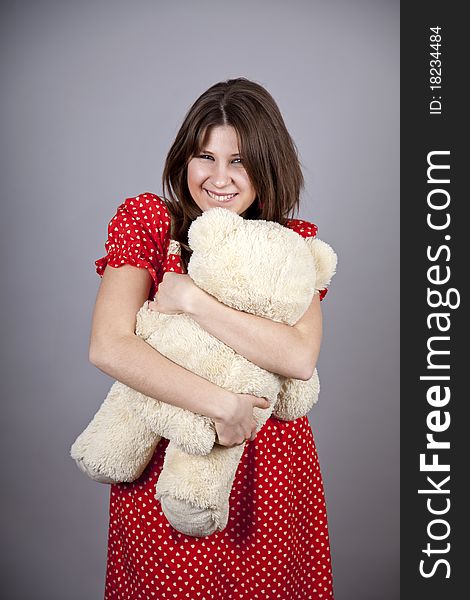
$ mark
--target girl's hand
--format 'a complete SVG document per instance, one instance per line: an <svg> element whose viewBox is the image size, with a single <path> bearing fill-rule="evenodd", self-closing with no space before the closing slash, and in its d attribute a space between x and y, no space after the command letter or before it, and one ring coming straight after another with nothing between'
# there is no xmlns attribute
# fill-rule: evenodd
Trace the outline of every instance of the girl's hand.
<svg viewBox="0 0 470 600"><path fill-rule="evenodd" d="M216 432L218 437L218 443L223 446L232 447L242 444L247 440L252 441L255 439L257 426L253 416L253 407L265 408L269 408L270 404L265 398L254 396L250 394L233 394L233 401L232 405L227 411L223 418L214 420Z"/></svg>
<svg viewBox="0 0 470 600"><path fill-rule="evenodd" d="M187 308L190 304L193 296L199 288L194 283L189 275L169 271L164 274L162 281L159 284L153 301L148 301L148 308L166 314L178 314L187 312Z"/></svg>

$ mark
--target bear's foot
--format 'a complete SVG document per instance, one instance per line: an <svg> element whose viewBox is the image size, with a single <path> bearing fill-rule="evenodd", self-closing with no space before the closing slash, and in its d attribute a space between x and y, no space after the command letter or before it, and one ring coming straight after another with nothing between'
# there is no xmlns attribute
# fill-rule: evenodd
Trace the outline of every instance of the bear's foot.
<svg viewBox="0 0 470 600"><path fill-rule="evenodd" d="M87 463L85 459L82 458L78 459L74 459L78 467L82 472L93 480L99 482L99 483L110 484L116 483L116 480L112 478L101 472L99 468Z"/></svg>
<svg viewBox="0 0 470 600"><path fill-rule="evenodd" d="M102 483L132 482L140 477L150 460L160 439L143 420L139 419L130 407L130 403L125 396L122 384L116 382L111 389L106 399L85 430L77 437L70 450L70 454L81 471L93 480Z"/></svg>
<svg viewBox="0 0 470 600"><path fill-rule="evenodd" d="M160 499L163 513L173 528L186 535L194 537L203 537L211 535L218 530L222 530L227 520L223 514L226 511L218 509L197 507L188 502L174 498L168 495L164 495Z"/></svg>

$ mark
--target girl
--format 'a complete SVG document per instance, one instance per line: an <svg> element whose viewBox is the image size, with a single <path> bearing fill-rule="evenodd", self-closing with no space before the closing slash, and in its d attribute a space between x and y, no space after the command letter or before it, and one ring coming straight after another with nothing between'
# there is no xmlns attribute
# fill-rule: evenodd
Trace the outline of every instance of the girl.
<svg viewBox="0 0 470 600"><path fill-rule="evenodd" d="M187 313L210 333L260 367L284 376L307 380L311 377L319 354L322 331L320 302L327 290L313 297L310 307L294 327L232 309L195 286L186 272L191 252L186 235L191 222L212 206L222 206L246 218L277 221L305 237L317 235L315 224L287 217L298 208L303 178L296 149L273 97L260 85L241 77L215 84L202 94L189 110L165 161L162 198L149 192L124 200L108 225L107 255L96 261L97 272L102 278L94 310L90 343L90 361L108 375L149 396L212 418L221 444L228 447L248 441L232 488L228 527L205 538L186 537L169 526L153 493L160 472L168 440L161 440L147 468L136 482L111 485L105 600L139 600L173 598L228 600L255 599L291 600L333 598L329 540L322 480L312 432L307 416L288 423L272 417L255 437L254 407L267 408L267 400L246 394L233 394L173 363L135 335L136 313L147 298L152 309L168 314Z"/></svg>

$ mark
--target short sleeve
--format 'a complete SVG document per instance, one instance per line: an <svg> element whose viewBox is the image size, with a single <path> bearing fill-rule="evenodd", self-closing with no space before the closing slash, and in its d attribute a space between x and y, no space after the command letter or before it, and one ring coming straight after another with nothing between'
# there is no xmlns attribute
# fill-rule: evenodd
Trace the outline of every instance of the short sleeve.
<svg viewBox="0 0 470 600"><path fill-rule="evenodd" d="M313 223L304 220L298 219L291 219L287 222L286 226L305 238L310 237L315 237L319 228ZM325 288L319 291L320 301L322 301L329 289Z"/></svg>
<svg viewBox="0 0 470 600"><path fill-rule="evenodd" d="M108 223L108 238L105 244L106 255L95 261L96 272L101 278L107 265L117 268L125 264L147 269L152 277L153 281L152 292L157 283L162 268L169 237L170 219L168 210L163 200L154 194L148 192L138 196L127 198L117 209L116 213Z"/></svg>

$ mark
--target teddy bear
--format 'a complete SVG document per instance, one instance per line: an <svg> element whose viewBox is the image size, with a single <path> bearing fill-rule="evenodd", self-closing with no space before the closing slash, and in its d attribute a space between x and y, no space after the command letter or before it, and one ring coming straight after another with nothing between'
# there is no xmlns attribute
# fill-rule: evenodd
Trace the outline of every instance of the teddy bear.
<svg viewBox="0 0 470 600"><path fill-rule="evenodd" d="M228 521L230 492L245 444L229 448L219 445L213 421L209 418L146 396L116 380L93 419L72 445L70 453L81 470L93 479L105 483L134 481L141 475L162 437L170 440L155 491L167 519L176 530L191 536L202 537L224 529ZM307 309L315 293L328 286L336 270L337 258L331 246L314 237L305 238L276 222L244 219L234 212L222 207L213 207L195 219L188 230L188 242L192 251L187 273L198 286L228 306L293 326ZM286 378L262 369L207 332L186 314L167 315L150 310L145 302L136 315L136 334L172 361L224 388L236 393L247 393L267 398L270 405L267 409L253 408L257 433L271 415L283 420L293 420L307 414L318 398L319 382L317 369L308 381Z"/></svg>

